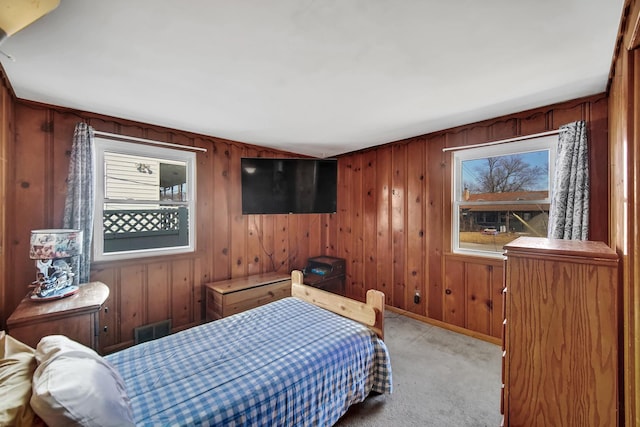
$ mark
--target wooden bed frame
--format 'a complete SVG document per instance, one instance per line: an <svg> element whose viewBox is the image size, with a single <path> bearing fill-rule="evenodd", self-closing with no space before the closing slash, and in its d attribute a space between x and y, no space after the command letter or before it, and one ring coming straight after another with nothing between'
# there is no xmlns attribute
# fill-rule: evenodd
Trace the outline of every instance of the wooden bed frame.
<svg viewBox="0 0 640 427"><path fill-rule="evenodd" d="M375 290L368 290L366 294L366 302L364 303L303 284L303 272L294 269L291 274L291 296L296 297L345 317L352 319L367 326L375 332L380 339L384 339L384 319L385 297L385 293Z"/></svg>

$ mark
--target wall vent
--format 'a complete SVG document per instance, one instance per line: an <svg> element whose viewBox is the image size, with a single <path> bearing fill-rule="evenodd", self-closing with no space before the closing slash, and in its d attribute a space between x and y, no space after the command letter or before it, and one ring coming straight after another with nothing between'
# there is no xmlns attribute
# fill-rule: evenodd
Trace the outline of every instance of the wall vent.
<svg viewBox="0 0 640 427"><path fill-rule="evenodd" d="M171 318L166 320L162 321L138 327L134 329L134 338L135 344L153 340L171 334Z"/></svg>

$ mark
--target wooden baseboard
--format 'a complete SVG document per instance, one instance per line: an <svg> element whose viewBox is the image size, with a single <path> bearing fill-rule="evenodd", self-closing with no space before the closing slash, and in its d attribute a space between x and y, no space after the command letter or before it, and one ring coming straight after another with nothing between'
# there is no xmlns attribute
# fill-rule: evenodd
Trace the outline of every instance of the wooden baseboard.
<svg viewBox="0 0 640 427"><path fill-rule="evenodd" d="M396 313L401 314L419 321L462 334L488 342L497 345L502 345L502 339L480 333L444 322L423 316L401 309L387 305L385 309Z"/></svg>

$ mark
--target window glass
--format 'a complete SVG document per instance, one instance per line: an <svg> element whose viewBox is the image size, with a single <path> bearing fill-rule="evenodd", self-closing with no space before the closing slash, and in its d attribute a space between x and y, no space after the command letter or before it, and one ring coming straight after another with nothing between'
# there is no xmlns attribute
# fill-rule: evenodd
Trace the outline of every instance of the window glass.
<svg viewBox="0 0 640 427"><path fill-rule="evenodd" d="M191 152L96 138L96 170L97 174L96 191L96 215L94 239L95 260L120 259L133 257L169 254L193 251L194 245L194 234L195 154Z"/></svg>
<svg viewBox="0 0 640 427"><path fill-rule="evenodd" d="M547 136L528 140L462 150L454 152L453 248L454 252L466 252L480 255L501 256L504 245L520 236L546 237L547 233L552 171L555 160L555 147L557 143L557 136Z"/></svg>

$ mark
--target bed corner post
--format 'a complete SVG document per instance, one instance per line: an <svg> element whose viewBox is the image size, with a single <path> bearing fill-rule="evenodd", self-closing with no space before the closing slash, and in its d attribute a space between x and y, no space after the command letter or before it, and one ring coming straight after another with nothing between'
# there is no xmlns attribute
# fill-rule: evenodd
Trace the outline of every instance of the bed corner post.
<svg viewBox="0 0 640 427"><path fill-rule="evenodd" d="M369 289L366 294L366 303L374 308L376 315L376 323L374 327L378 336L382 339L384 339L384 321L385 299L385 294L382 292L373 289Z"/></svg>
<svg viewBox="0 0 640 427"><path fill-rule="evenodd" d="M292 284L303 284L303 274L301 271L297 270L293 270L291 273L291 276Z"/></svg>

